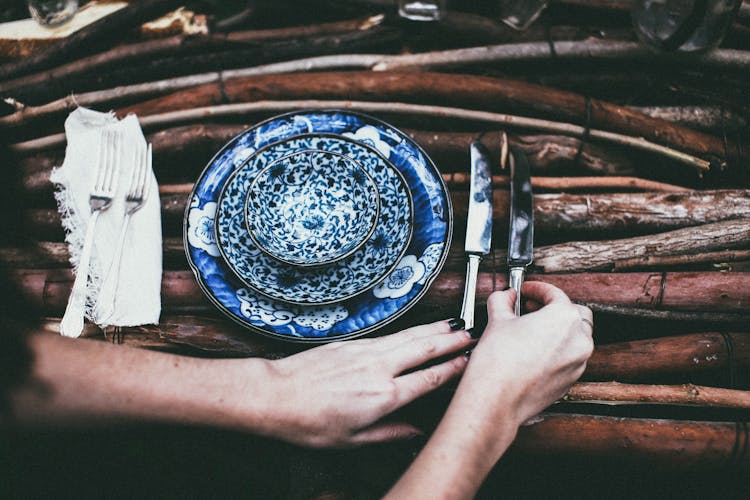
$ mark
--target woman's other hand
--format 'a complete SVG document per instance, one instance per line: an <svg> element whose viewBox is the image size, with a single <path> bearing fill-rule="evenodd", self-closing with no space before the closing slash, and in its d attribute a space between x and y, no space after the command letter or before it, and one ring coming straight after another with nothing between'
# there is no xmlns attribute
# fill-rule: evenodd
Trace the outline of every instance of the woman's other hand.
<svg viewBox="0 0 750 500"><path fill-rule="evenodd" d="M267 387L272 393L264 400L268 402L268 434L307 446L349 446L405 438L421 434L421 431L404 422L378 422L385 416L461 374L468 360L462 353L475 342L466 331L453 332L448 321L414 327L385 337L328 344L267 364ZM416 371L412 370L442 357L455 355L449 360Z"/></svg>

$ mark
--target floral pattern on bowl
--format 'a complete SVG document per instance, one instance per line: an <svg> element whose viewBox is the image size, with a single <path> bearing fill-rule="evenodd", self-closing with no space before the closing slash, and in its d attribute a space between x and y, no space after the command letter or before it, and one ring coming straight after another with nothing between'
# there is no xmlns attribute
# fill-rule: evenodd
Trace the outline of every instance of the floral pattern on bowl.
<svg viewBox="0 0 750 500"><path fill-rule="evenodd" d="M350 111L327 110L294 112L269 119L245 131L227 143L208 164L195 183L190 204L184 218L184 237L187 258L199 284L209 300L230 319L252 331L283 340L314 343L353 338L383 327L405 313L424 295L444 264L452 235L452 211L447 190L440 174L426 154L405 134L378 119ZM389 298L378 298L373 289L332 305L293 306L280 301L269 299L250 289L235 276L223 257L213 255L215 246L200 238L215 220L219 197L233 172L244 164L240 157L247 158L261 148L301 134L324 134L365 138L382 154L396 167L406 181L413 201L414 232L400 263L412 256L425 268L422 277L416 281L399 279L390 283ZM201 230L192 223L200 220ZM373 129L378 136L372 137ZM382 282L390 279L390 274Z"/></svg>
<svg viewBox="0 0 750 500"><path fill-rule="evenodd" d="M397 169L388 163L378 152L367 146L342 137L319 135L302 135L267 146L257 151L229 178L219 199L216 221L216 239L220 249L230 267L247 286L259 293L275 299L298 305L316 305L333 303L367 291L391 272L407 248L413 229L413 207L407 183ZM296 152L311 149L330 151L356 160L378 185L380 209L374 231L365 244L343 259L327 265L303 268L278 261L260 249L245 226L245 199L255 178L278 160Z"/></svg>
<svg viewBox="0 0 750 500"><path fill-rule="evenodd" d="M375 182L359 163L350 157L323 150L302 150L275 160L257 175L250 185L245 206L246 224L251 237L259 248L278 260L292 265L311 266L328 264L346 257L361 247L374 231L379 212L379 194Z"/></svg>

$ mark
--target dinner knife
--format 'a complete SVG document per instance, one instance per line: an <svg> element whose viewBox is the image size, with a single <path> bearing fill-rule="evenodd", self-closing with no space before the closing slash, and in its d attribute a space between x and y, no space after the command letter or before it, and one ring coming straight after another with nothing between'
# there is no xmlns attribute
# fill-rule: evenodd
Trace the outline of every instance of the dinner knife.
<svg viewBox="0 0 750 500"><path fill-rule="evenodd" d="M485 146L479 142L473 142L470 147L471 175L466 235L465 240L465 252L467 256L467 269L462 309L460 316L464 323L464 329L471 330L474 325L475 299L479 265L483 257L490 252L492 229L492 203L493 199L490 163L490 156Z"/></svg>
<svg viewBox="0 0 750 500"><path fill-rule="evenodd" d="M509 271L509 286L516 291L515 315L520 316L521 293L520 289L525 277L526 269L533 261L533 235L534 231L533 212L533 198L529 163L524 153L516 148L510 148L510 185L511 189L510 200L510 218L507 263Z"/></svg>

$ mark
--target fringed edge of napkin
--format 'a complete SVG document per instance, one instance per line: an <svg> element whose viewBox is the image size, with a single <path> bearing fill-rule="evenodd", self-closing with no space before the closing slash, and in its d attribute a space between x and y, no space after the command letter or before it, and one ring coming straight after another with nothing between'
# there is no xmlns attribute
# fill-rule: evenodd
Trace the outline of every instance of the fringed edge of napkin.
<svg viewBox="0 0 750 500"><path fill-rule="evenodd" d="M67 189L61 182L61 177L65 174L57 167L52 170L51 177L55 186L54 196L60 216L65 238L65 242L68 246L69 254L69 260L76 274L79 272L78 266L86 232L86 224L83 218L75 209ZM100 268L93 262L96 256L92 256L87 285L84 313L89 320L93 320L95 306L103 277L96 270Z"/></svg>
<svg viewBox="0 0 750 500"><path fill-rule="evenodd" d="M69 260L76 275L77 274L86 231L87 218L77 212L65 185L66 176L60 165L51 170L50 181L55 185L54 197L61 220L61 224L65 235L65 242L68 246ZM88 277L84 313L86 318L93 321L95 308L103 278L97 270L101 268L95 263L96 255L92 255ZM102 113L105 120L111 120L113 124L118 122L116 115L113 111ZM88 110L79 106L73 112L81 110Z"/></svg>

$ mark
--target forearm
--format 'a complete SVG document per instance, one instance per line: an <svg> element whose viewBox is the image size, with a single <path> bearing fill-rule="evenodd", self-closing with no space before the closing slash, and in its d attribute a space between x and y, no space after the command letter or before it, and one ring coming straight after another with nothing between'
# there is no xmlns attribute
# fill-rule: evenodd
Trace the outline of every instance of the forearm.
<svg viewBox="0 0 750 500"><path fill-rule="evenodd" d="M261 386L264 361L242 360L205 360L110 345L101 342L69 339L43 334L30 336L29 341L34 359L27 382L10 394L11 409L17 422L26 425L60 423L75 425L127 420L141 420L218 425L261 432L265 407L261 393L241 399L237 396L253 394L254 387L238 387L242 380ZM238 377L239 362L243 364L244 376ZM258 377L249 376L256 370Z"/></svg>
<svg viewBox="0 0 750 500"><path fill-rule="evenodd" d="M472 412L472 397L481 395L461 394L460 389L436 430L417 458L389 493L388 498L433 498L447 499L472 498L487 475L515 438L518 426L512 412L500 410L494 418L484 418Z"/></svg>

